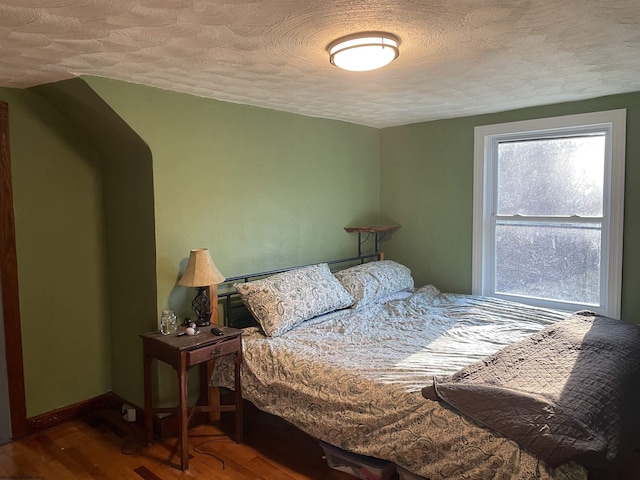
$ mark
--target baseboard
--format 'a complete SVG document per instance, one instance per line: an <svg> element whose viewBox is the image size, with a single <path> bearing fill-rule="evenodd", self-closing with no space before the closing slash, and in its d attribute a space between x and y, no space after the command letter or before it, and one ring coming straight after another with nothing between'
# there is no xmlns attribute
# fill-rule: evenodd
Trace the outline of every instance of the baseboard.
<svg viewBox="0 0 640 480"><path fill-rule="evenodd" d="M99 410L112 409L120 410L123 404L127 403L136 409L136 423L144 424L144 410L134 404L125 400L113 392L108 392L96 397L33 417L27 419L27 427L23 435L12 438L15 440L64 423L73 420L80 419ZM164 417L153 415L153 424L154 432L163 437L173 437L178 435L178 426L177 415L172 414ZM208 415L204 413L199 413L192 416L190 422L191 426L208 422ZM222 391L222 399L230 393Z"/></svg>
<svg viewBox="0 0 640 480"><path fill-rule="evenodd" d="M27 427L24 436L39 432L45 429L53 427L69 421L81 418L95 411L112 408L120 408L124 401L115 394L111 392L106 393L98 396L81 402L35 416L27 419Z"/></svg>

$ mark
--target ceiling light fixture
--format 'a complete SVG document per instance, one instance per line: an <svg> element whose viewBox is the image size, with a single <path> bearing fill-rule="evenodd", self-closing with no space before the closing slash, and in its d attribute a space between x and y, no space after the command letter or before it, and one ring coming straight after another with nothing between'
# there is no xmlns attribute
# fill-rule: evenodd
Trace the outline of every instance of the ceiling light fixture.
<svg viewBox="0 0 640 480"><path fill-rule="evenodd" d="M399 39L394 35L388 33L378 32L365 32L346 36L338 39L331 43L327 48L330 58L330 62L334 65L340 68L351 71L367 71L377 69L385 66L395 60L399 55Z"/></svg>

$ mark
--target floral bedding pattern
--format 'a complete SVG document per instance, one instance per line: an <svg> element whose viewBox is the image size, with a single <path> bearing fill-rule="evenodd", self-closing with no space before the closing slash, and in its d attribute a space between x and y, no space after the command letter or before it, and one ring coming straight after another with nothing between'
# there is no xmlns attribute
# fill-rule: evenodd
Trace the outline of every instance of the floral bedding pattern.
<svg viewBox="0 0 640 480"><path fill-rule="evenodd" d="M572 463L552 469L511 441L474 424L441 404L421 397L421 389L436 375L452 374L463 366L493 353L506 345L520 340L565 317L561 314L489 298L440 293L435 287L426 286L406 298L355 310L343 310L314 318L275 338L266 337L258 328L247 329L243 337L244 362L242 368L243 396L264 411L280 416L314 437L346 450L391 461L406 470L432 480L479 479L526 479L583 480L588 477L583 467ZM233 388L233 363L224 358L217 363L212 380L213 385Z"/></svg>
<svg viewBox="0 0 640 480"><path fill-rule="evenodd" d="M355 300L353 308L358 308L380 300L385 297L400 291L414 290L414 282L409 268L396 262L388 260L382 260L354 266L337 272L335 276L346 290Z"/></svg>
<svg viewBox="0 0 640 480"><path fill-rule="evenodd" d="M322 314L351 306L354 301L353 297L348 293L332 274L327 264L323 263L280 273L267 278L245 283L238 283L234 285L252 314L260 324L267 335L275 337L282 334L309 319Z"/></svg>

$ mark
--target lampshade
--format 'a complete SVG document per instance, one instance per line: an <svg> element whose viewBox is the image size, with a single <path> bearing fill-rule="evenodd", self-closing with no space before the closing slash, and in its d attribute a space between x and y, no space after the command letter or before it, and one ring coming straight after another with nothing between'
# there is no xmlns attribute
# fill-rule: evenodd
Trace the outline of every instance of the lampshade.
<svg viewBox="0 0 640 480"><path fill-rule="evenodd" d="M179 281L179 285L193 287L200 287L214 285L222 282L226 279L220 272L212 260L210 255L208 249L196 249L191 250L187 266L183 275Z"/></svg>
<svg viewBox="0 0 640 480"><path fill-rule="evenodd" d="M331 63L343 69L353 71L366 71L380 68L390 63L399 56L399 39L392 34L380 32L366 32L343 37L332 42L328 47Z"/></svg>

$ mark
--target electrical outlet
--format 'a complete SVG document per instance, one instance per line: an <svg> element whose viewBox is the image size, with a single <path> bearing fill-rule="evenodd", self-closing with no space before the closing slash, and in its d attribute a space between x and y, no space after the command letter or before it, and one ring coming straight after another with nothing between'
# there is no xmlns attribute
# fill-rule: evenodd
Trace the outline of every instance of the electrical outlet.
<svg viewBox="0 0 640 480"><path fill-rule="evenodd" d="M124 420L128 422L136 422L136 411L135 407L125 403L122 407L122 415Z"/></svg>

